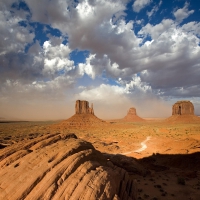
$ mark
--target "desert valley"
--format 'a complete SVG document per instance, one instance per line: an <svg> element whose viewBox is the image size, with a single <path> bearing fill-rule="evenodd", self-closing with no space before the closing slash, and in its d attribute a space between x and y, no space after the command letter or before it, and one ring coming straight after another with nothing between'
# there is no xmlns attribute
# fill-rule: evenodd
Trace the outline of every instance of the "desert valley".
<svg viewBox="0 0 200 200"><path fill-rule="evenodd" d="M75 200L82 199L88 200L103 199L123 200L140 199L145 199L158 200L162 199L171 200L200 200L200 118L194 115L194 105L189 101L178 101L172 108L172 116L166 119L144 119L137 115L136 108L132 107L122 119L105 120L97 118L93 105L89 108L89 102L77 100L75 106L75 113L71 118L61 121L43 121L39 122L19 121L1 121L0 126L0 199L10 200L15 199L71 199Z"/></svg>
<svg viewBox="0 0 200 200"><path fill-rule="evenodd" d="M200 0L109 0L0 0L0 189L0 200L200 200Z"/></svg>

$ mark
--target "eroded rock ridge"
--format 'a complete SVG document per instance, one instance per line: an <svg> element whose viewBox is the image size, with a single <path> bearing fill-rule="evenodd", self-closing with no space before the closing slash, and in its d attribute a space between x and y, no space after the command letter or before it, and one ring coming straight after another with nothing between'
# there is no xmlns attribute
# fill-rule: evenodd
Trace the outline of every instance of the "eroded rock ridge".
<svg viewBox="0 0 200 200"><path fill-rule="evenodd" d="M103 200L134 200L136 196L135 182L129 175L127 171L115 165L94 148L91 143L79 139L73 134L65 134L55 133L53 134L49 134L30 140L20 142L5 148L0 151L0 199L21 199L31 199L49 199L62 200L66 199L71 200L79 199L86 200L94 200L98 199Z"/></svg>

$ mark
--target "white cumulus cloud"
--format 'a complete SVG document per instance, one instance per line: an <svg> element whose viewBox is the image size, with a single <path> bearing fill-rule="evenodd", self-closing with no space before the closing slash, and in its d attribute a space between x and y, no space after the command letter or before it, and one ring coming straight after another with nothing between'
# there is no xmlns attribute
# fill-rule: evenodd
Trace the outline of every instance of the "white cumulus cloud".
<svg viewBox="0 0 200 200"><path fill-rule="evenodd" d="M145 7L151 3L151 0L135 0L133 6L133 10L136 12L140 12L140 10L141 10Z"/></svg>
<svg viewBox="0 0 200 200"><path fill-rule="evenodd" d="M189 5L190 4L186 2L183 8L178 9L173 13L175 17L177 22L180 23L190 15L194 13L194 10L188 10Z"/></svg>
<svg viewBox="0 0 200 200"><path fill-rule="evenodd" d="M55 73L59 73L59 71L61 71L66 72L71 70L74 69L74 62L69 59L69 55L71 51L69 47L68 46L61 43L63 41L60 41L60 43L55 45L52 44L51 41L45 41L43 45L44 53L44 67L43 72L46 73L54 75Z"/></svg>

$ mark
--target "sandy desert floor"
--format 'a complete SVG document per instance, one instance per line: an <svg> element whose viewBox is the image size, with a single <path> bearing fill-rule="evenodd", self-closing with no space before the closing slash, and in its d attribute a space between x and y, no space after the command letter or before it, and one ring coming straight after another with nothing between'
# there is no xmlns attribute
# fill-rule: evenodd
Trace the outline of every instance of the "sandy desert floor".
<svg viewBox="0 0 200 200"><path fill-rule="evenodd" d="M174 199L179 200L200 200L200 154L197 153L200 152L200 123L174 123L168 123L163 120L148 120L144 122L127 122L112 120L106 122L104 126L94 127L65 128L54 126L59 121L37 122L6 122L0 123L0 148L16 143L22 140L29 140L48 133L62 132L67 133L75 133L77 137L92 143L95 148L103 153L108 154L122 155L125 161L121 161L120 165L126 165L130 157L131 158L136 158L138 163L144 166L146 173L135 173L130 170L130 174L136 179L138 190L138 199L165 199L169 200Z"/></svg>

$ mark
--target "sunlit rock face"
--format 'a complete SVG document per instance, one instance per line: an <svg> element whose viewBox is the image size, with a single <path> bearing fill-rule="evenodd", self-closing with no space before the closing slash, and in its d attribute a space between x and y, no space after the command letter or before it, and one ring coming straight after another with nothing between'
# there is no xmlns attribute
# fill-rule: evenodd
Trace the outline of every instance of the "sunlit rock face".
<svg viewBox="0 0 200 200"><path fill-rule="evenodd" d="M200 123L200 118L194 114L194 105L189 101L177 101L172 107L172 116L166 119L167 122L174 123Z"/></svg>
<svg viewBox="0 0 200 200"><path fill-rule="evenodd" d="M77 100L75 103L75 114L71 117L68 119L63 121L56 125L54 126L57 126L61 128L74 127L76 128L85 127L108 125L108 123L107 123L95 116L93 106L93 104L92 103L90 108L89 106L89 102L84 100Z"/></svg>
<svg viewBox="0 0 200 200"><path fill-rule="evenodd" d="M89 106L89 102L87 101L77 100L75 106L75 113L78 114L94 114L93 105L92 103L91 108Z"/></svg>
<svg viewBox="0 0 200 200"><path fill-rule="evenodd" d="M193 104L189 101L179 101L175 103L172 108L172 115L194 115L194 108Z"/></svg>
<svg viewBox="0 0 200 200"><path fill-rule="evenodd" d="M73 200L79 199L86 200L94 200L98 199L105 200L136 200L137 190L136 183L126 170L114 164L109 160L100 152L95 149L92 144L83 140L79 139L74 134L52 133L32 139L19 142L7 147L0 151L0 199L10 200L19 199L34 200L32 199Z"/></svg>

